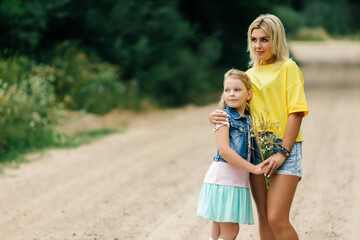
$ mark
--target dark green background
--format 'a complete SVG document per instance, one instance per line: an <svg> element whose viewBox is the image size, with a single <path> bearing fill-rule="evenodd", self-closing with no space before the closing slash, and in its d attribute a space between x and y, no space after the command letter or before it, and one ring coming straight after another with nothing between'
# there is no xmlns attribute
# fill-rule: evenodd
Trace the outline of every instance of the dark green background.
<svg viewBox="0 0 360 240"><path fill-rule="evenodd" d="M234 67L246 70L248 59L246 48L246 33L249 25L260 13L272 13L278 15L284 23L288 36L294 36L297 30L303 27L322 27L333 36L359 34L359 25L357 19L360 3L354 0L305 0L301 1L281 0L268 1L262 0L197 1L185 0L174 1L162 0L34 0L5 0L0 3L0 43L3 60L13 56L25 55L34 64L44 64L55 67L55 79L53 83L58 101L65 102L65 106L71 109L84 109L91 112L104 113L113 107L138 108L144 100L160 106L180 106L191 102L201 104L213 100L212 94L221 88L221 76L227 69ZM98 76L90 83L84 80L77 83L79 69L75 67L62 69L64 65L77 64L78 52L85 54L90 65L106 63L114 67L114 73L104 82L95 83ZM106 94L118 95L115 100L110 98L105 106L96 107L90 98L105 98ZM113 79L121 84L123 91L111 91ZM86 66L81 68L92 72L96 67ZM96 92L99 88L104 89L102 95ZM91 89L82 92L79 88ZM66 96L71 100L65 101ZM59 68L63 70L60 75Z"/></svg>

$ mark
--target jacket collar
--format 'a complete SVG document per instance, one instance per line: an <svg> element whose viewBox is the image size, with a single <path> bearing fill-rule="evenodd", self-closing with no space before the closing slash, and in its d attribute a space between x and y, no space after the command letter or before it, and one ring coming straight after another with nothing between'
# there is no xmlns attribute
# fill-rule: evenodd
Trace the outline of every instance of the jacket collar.
<svg viewBox="0 0 360 240"><path fill-rule="evenodd" d="M234 119L238 120L242 118L246 118L247 117L243 117L236 111L237 110L228 106L226 106L226 108L233 119ZM245 109L245 114L248 115L248 111L246 110Z"/></svg>

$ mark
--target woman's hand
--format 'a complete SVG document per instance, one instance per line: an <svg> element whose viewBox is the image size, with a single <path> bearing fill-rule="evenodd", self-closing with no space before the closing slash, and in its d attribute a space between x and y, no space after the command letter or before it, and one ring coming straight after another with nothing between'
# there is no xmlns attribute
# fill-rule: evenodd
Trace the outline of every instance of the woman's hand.
<svg viewBox="0 0 360 240"><path fill-rule="evenodd" d="M215 125L218 124L222 124L222 123L227 121L228 117L226 113L225 113L221 110L216 110L212 112L211 112L209 116L209 121L211 125L215 128Z"/></svg>
<svg viewBox="0 0 360 240"><path fill-rule="evenodd" d="M269 160L267 160L257 165L254 165L254 169L251 172L251 173L256 175L265 174L265 173L267 169L268 163L269 165Z"/></svg>
<svg viewBox="0 0 360 240"><path fill-rule="evenodd" d="M268 164L264 173L265 173L264 175L268 177L272 177L270 176L283 164L286 159L286 157L282 154L279 152L275 154L267 159L265 162L268 161Z"/></svg>

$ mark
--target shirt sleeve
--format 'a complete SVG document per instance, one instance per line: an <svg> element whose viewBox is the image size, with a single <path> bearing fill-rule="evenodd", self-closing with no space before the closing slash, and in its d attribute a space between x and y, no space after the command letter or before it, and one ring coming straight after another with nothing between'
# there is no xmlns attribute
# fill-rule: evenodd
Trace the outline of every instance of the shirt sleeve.
<svg viewBox="0 0 360 240"><path fill-rule="evenodd" d="M295 62L291 61L287 68L287 104L288 112L289 114L297 112L303 112L305 117L309 112L304 90L304 83L303 76L300 69L296 64Z"/></svg>
<svg viewBox="0 0 360 240"><path fill-rule="evenodd" d="M213 127L214 132L216 132L216 129L217 131L220 127L225 126L226 126L230 127L229 122L228 120L224 121L219 124L216 124L215 127ZM222 113L228 114L226 112L222 111Z"/></svg>

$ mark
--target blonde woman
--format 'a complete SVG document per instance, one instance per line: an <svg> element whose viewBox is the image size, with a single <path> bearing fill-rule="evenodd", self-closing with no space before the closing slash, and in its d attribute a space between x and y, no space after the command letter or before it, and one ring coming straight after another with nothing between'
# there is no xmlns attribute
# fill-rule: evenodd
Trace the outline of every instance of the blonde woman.
<svg viewBox="0 0 360 240"><path fill-rule="evenodd" d="M279 137L274 148L273 155L267 159L269 163L265 175L269 176L271 181L270 189L267 189L264 176L250 174L250 181L252 194L257 207L260 236L261 240L298 240L298 235L289 220L290 209L295 192L302 175L302 147L303 137L300 129L302 118L309 113L304 91L304 85L302 73L296 63L290 59L283 24L275 15L261 15L252 22L248 30L248 50L250 54L250 69L246 72L252 81L253 97L250 103L254 119L260 119L260 115L266 108L270 108L269 120L273 122L280 121ZM218 111L210 113L210 122L217 125L228 117ZM258 164L262 161L257 147L250 161L254 164Z"/></svg>

